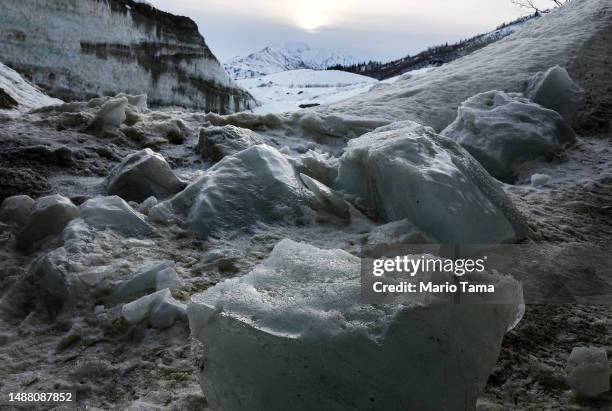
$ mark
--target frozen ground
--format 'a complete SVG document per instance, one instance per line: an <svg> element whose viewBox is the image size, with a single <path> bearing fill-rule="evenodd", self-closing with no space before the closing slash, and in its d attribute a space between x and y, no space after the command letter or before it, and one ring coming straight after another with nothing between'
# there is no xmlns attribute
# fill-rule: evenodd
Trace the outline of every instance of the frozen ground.
<svg viewBox="0 0 612 411"><path fill-rule="evenodd" d="M119 283L151 261L172 260L183 284L172 293L181 303L225 279L246 274L265 259L279 242L286 238L325 249L341 249L356 255L362 245L386 235L376 212L352 198L341 201L320 191L325 209L308 208L299 219L255 223L248 228L220 231L203 240L180 224L143 217L153 228L151 233L130 239L112 230L71 230L72 239L67 240L68 274L77 274L93 286L70 301L71 306L53 320L42 308L28 268L34 259L62 246L60 237L51 237L39 252L27 256L13 250L19 227L0 222L0 395L19 390L40 391L76 388L81 407L92 409L148 409L199 410L208 408L197 377L201 368L202 347L191 337L188 325L180 320L166 330L151 329L146 323L132 324L121 318L121 305L108 302L109 284ZM234 124L254 129L269 146L279 151L297 169L323 182L334 181L333 169L348 140L397 119L410 119L415 116L437 127L446 122L453 104L462 102L449 89L464 94L489 86L494 77L485 73L492 52L504 67L505 48L452 63L459 67L454 75L446 65L429 73L406 74L393 83L376 84L372 93L353 97L335 105L281 116L241 114L229 117L174 111L156 111L130 106L119 128L91 127L107 100L96 100L31 111L0 111L0 195L28 194L36 198L49 193L61 193L78 205L105 191L104 179L119 162L132 152L149 147L162 154L179 177L190 184L211 168L212 162L198 151L199 129ZM505 337L499 360L479 401L478 410L538 409L611 409L612 399L609 392L591 400L575 397L566 382L564 366L574 346L593 345L612 351L612 309L608 306L528 306L523 321ZM612 247L612 129L602 121L596 134L580 132L578 143L550 161L534 161L521 165L515 185L501 185L532 230L527 242L577 242ZM542 40L548 49L542 55L546 62L533 61L529 71L547 70L550 57L567 62L572 54L574 71L589 94L585 121L606 113L605 96L594 91L609 87L607 74L599 71L610 55L590 52L605 50L601 32L606 20L610 28L610 6L600 0L573 3L565 19L551 14L551 28L545 25L546 18L528 28L530 34L511 37L492 47L512 43L523 52ZM512 67L495 72L499 74L518 73L518 79L504 78L503 85L511 88L529 76ZM222 195L234 199L245 195L238 185ZM580 64L591 65L597 76L580 75ZM549 175L537 185L531 184L533 174ZM219 178L231 176L223 167L217 167ZM568 38L544 36L566 30ZM363 119L367 108L377 119ZM477 68L472 80L465 67ZM116 120L117 114L112 112L105 119ZM141 203L132 205L146 213ZM479 75L484 85L476 84Z"/></svg>
<svg viewBox="0 0 612 411"><path fill-rule="evenodd" d="M238 84L249 91L262 105L255 108L254 112L259 114L288 112L300 110L300 105L313 106L331 103L350 98L370 90L378 81L368 77L345 72L329 70L317 70L304 69L281 72L261 77L238 80Z"/></svg>

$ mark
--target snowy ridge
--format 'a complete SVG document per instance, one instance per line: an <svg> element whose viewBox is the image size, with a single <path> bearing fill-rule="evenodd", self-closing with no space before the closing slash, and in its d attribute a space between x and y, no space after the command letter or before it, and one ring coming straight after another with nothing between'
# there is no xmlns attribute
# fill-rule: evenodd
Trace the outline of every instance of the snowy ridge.
<svg viewBox="0 0 612 411"><path fill-rule="evenodd" d="M335 65L345 65L354 63L355 59L349 56L340 54L331 50L312 48L309 45L300 43L289 43L284 46L270 46L244 57L237 57L225 63L224 67L231 77L235 79L253 78L284 71L303 69L323 70Z"/></svg>
<svg viewBox="0 0 612 411"><path fill-rule="evenodd" d="M378 62L371 62L348 65L340 65L329 67L333 69L341 70L369 76L380 80L392 78L411 71L440 66L461 58L519 31L539 18L539 16L530 15L505 24L490 32L472 37L454 44L447 44L431 47L413 56L406 56L397 60L384 63Z"/></svg>
<svg viewBox="0 0 612 411"><path fill-rule="evenodd" d="M457 109L462 102L477 94L492 90L523 92L527 82L535 75L557 65L566 69L574 80L586 90L587 110L576 125L580 127L598 127L597 118L612 119L609 112L596 112L610 103L609 93L604 92L609 74L606 59L610 52L609 43L612 6L608 0L589 0L591 1L572 2L565 7L553 11L527 25L521 30L469 55L437 68L423 77L404 74L394 83L385 87L376 87L370 92L352 99L317 109L320 115L336 115L348 114L362 118L384 119L389 122L411 120L441 131L456 118ZM589 29L585 30L584 21L589 21Z"/></svg>

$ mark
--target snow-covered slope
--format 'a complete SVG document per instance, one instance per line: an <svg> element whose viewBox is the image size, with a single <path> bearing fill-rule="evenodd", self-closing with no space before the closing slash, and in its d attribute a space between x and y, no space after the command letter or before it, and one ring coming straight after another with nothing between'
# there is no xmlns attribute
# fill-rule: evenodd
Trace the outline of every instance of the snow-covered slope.
<svg viewBox="0 0 612 411"><path fill-rule="evenodd" d="M0 110L16 108L20 106L23 108L35 108L62 103L61 100L49 97L37 88L22 78L18 73L11 69L0 63Z"/></svg>
<svg viewBox="0 0 612 411"><path fill-rule="evenodd" d="M192 20L160 11L143 2L128 0L31 0L26 2L17 0L0 0L0 61L19 72L53 96L68 100L82 100L95 96L116 94L122 92L134 94L147 93L151 104L184 106L223 113L239 111L251 107L252 99L231 80L209 48Z"/></svg>
<svg viewBox="0 0 612 411"><path fill-rule="evenodd" d="M261 77L238 80L239 84L250 92L261 105L254 110L257 113L278 113L294 111L306 106L327 104L343 100L368 91L378 81L372 78L346 72L329 70L315 70L303 69L277 73Z"/></svg>
<svg viewBox="0 0 612 411"><path fill-rule="evenodd" d="M349 115L361 118L374 118L385 121L412 120L442 130L456 118L458 106L471 96L490 90L519 92L524 90L526 82L537 73L558 65L566 69L574 80L586 90L587 106L574 125L581 129L595 129L611 126L612 112L604 107L612 107L612 94L608 90L612 77L609 67L612 51L610 46L612 39L612 3L608 0L586 0L571 2L565 7L554 11L528 25L518 32L472 54L438 68L423 77L413 77L408 73L397 80L394 84L377 86L369 93L330 106L316 109L320 114Z"/></svg>
<svg viewBox="0 0 612 411"><path fill-rule="evenodd" d="M431 47L415 55L409 55L393 61L383 63L379 62L367 62L345 66L333 67L331 68L366 75L381 80L398 76L407 72L430 67L435 67L443 65L472 53L506 37L522 29L542 16L538 14L526 16L500 26L492 31L463 40L453 44L447 44Z"/></svg>
<svg viewBox="0 0 612 411"><path fill-rule="evenodd" d="M225 63L224 67L231 77L235 79L253 78L284 71L303 69L323 70L334 65L345 65L354 63L354 58L330 50L322 49L312 48L306 44L298 43L289 43L284 46L270 46L244 57L237 57Z"/></svg>

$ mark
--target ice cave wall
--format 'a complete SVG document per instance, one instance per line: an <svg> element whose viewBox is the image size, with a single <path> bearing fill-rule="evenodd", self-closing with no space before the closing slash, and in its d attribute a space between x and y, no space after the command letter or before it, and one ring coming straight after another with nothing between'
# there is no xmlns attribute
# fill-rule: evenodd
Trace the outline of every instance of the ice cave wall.
<svg viewBox="0 0 612 411"><path fill-rule="evenodd" d="M53 96L67 100L85 100L95 96L116 94L122 91L133 94L148 93L150 105L173 105L223 113L240 111L254 104L252 97L231 80L206 44L196 25L191 19L162 12L146 4L127 0L0 0L0 61L19 72Z"/></svg>

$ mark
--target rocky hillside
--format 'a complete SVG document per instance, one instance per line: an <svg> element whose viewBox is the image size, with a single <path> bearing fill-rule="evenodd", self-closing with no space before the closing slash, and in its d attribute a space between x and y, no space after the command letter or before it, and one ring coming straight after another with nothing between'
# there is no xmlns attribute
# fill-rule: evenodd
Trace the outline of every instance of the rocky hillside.
<svg viewBox="0 0 612 411"><path fill-rule="evenodd" d="M251 96L233 83L209 48L192 20L160 11L147 4L130 0L34 0L26 2L15 0L0 0L0 61L21 73L30 80L47 91L49 95L67 100L82 100L98 96L126 92L134 94L148 93L150 104L180 106L222 113L240 111L254 104ZM37 9L35 14L27 11Z"/></svg>

